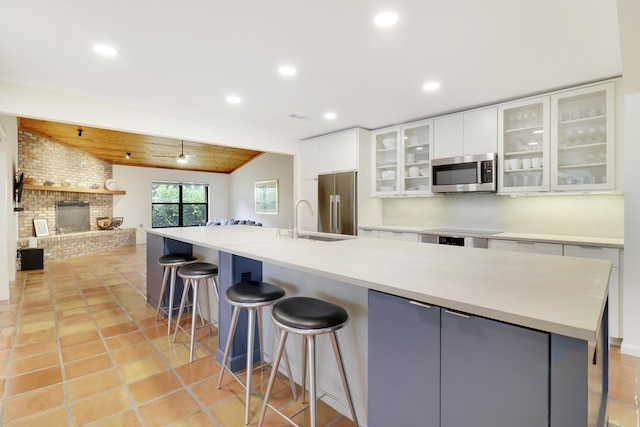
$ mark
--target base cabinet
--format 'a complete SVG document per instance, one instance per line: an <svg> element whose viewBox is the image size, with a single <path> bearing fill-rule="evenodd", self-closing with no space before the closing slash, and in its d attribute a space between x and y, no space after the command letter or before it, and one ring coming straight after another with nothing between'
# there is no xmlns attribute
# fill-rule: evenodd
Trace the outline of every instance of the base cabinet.
<svg viewBox="0 0 640 427"><path fill-rule="evenodd" d="M458 427L462 426L487 427L503 426L536 427L549 425L549 334L479 317L456 313L434 306L370 290L369 297L368 425L372 427L393 426Z"/></svg>
<svg viewBox="0 0 640 427"><path fill-rule="evenodd" d="M441 309L441 427L454 427L465 426L486 427L503 426L538 427L547 425L549 418L549 334L478 317L461 314Z"/></svg>
<svg viewBox="0 0 640 427"><path fill-rule="evenodd" d="M368 307L369 311L368 366L368 418L370 427L409 426L440 427L440 308L414 303L406 299L374 291L369 291Z"/></svg>
<svg viewBox="0 0 640 427"><path fill-rule="evenodd" d="M369 295L369 405L369 427L396 425L400 426L451 427L467 426L482 427L508 426L533 427L547 426L549 421L549 334L484 318L454 312L438 307L370 290Z"/></svg>

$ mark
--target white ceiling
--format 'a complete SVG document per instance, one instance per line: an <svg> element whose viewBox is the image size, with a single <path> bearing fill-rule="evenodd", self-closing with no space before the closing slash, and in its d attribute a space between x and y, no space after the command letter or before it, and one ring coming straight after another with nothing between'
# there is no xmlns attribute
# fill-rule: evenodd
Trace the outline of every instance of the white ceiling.
<svg viewBox="0 0 640 427"><path fill-rule="evenodd" d="M398 0L394 1L336 0L309 1L125 0L0 0L0 81L58 91L228 125L245 127L284 137L304 138L356 126L373 129L570 85L621 75L622 70L615 0ZM372 24L376 12L393 9L401 16L396 27L382 30ZM114 58L99 57L91 48L97 42L114 45L120 53ZM290 79L278 75L277 68L284 63L294 65L299 73ZM435 94L421 91L423 83L435 79L443 85ZM241 105L231 106L223 98L232 92L244 98ZM321 117L327 111L336 111L338 118L329 122ZM309 116L308 120L289 119L291 112Z"/></svg>

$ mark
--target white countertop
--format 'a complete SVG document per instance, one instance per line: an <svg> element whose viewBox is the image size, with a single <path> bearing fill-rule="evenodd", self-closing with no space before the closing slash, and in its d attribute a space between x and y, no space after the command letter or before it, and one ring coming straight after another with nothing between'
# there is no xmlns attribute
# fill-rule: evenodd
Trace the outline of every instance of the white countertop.
<svg viewBox="0 0 640 427"><path fill-rule="evenodd" d="M624 239L622 238L569 235L527 233L507 232L501 231L494 234L476 234L472 232L464 233L451 233L440 231L434 232L430 230L440 230L440 228L432 227L403 226L383 225L359 225L358 229L364 229L381 230L394 232L410 232L422 234L436 234L446 236L473 237L483 237L492 239L511 240L534 242L539 242L580 245L618 248L623 250L624 244Z"/></svg>
<svg viewBox="0 0 640 427"><path fill-rule="evenodd" d="M611 262L599 260L523 253L380 239L358 238L335 242L312 241L287 237L276 237L276 228L235 225L224 227L201 227L150 229L149 233L257 260L436 305L514 324L584 340L595 341L606 300Z"/></svg>

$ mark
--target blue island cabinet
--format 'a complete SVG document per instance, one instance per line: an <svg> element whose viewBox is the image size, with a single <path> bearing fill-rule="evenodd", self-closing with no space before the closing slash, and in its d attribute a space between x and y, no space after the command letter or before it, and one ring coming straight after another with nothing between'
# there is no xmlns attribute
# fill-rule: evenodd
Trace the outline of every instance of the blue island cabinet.
<svg viewBox="0 0 640 427"><path fill-rule="evenodd" d="M443 427L473 426L478 427L514 426L523 427L547 427L549 420L549 334L474 316L454 312L419 302L370 290L369 295L368 427L404 426Z"/></svg>
<svg viewBox="0 0 640 427"><path fill-rule="evenodd" d="M441 427L473 426L478 427L514 426L523 427L545 427L549 422L549 334L484 318L454 312L442 308L441 313Z"/></svg>
<svg viewBox="0 0 640 427"><path fill-rule="evenodd" d="M368 302L368 427L407 426L440 427L440 308L415 302L399 297L369 290Z"/></svg>

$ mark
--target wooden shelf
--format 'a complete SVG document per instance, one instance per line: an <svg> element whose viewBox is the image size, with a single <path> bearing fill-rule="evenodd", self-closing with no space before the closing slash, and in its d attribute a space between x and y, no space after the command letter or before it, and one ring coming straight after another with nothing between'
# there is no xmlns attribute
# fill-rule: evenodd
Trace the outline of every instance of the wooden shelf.
<svg viewBox="0 0 640 427"><path fill-rule="evenodd" d="M127 193L123 190L112 191L104 189L96 189L73 187L50 186L31 184L24 184L24 189L29 190L49 191L50 192L54 191L61 192L87 193L96 194L124 195Z"/></svg>

